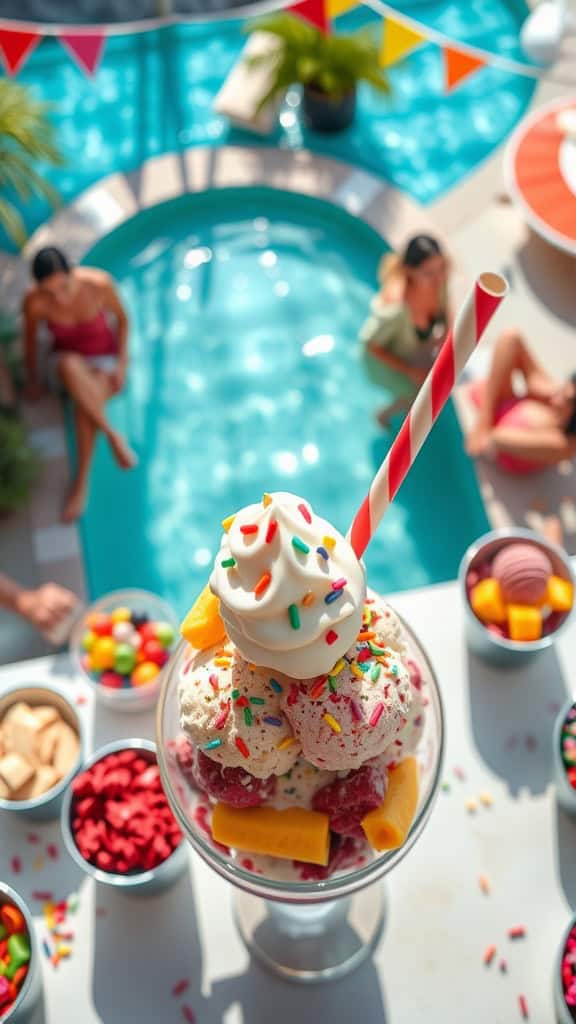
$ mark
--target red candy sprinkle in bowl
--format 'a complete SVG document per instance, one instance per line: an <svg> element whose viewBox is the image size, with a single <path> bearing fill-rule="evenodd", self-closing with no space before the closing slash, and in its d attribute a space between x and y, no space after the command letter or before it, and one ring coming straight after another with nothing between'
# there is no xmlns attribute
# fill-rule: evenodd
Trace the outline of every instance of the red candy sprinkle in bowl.
<svg viewBox="0 0 576 1024"><path fill-rule="evenodd" d="M77 671L91 685L98 700L116 710L127 711L139 711L154 708L159 694L162 670L169 660L178 635L179 620L170 606L154 594L141 590L123 590L110 593L93 604L75 626L70 643L70 652Z"/></svg>
<svg viewBox="0 0 576 1024"><path fill-rule="evenodd" d="M564 937L556 964L554 982L554 991L557 1017L560 1024L575 1024L576 1020L576 919L573 919Z"/></svg>
<svg viewBox="0 0 576 1024"><path fill-rule="evenodd" d="M179 876L187 865L187 848L162 788L154 744L144 739L120 740L100 749L87 763L85 768L72 782L64 799L61 822L64 839L69 852L84 871L101 882L129 889L157 889L169 884Z"/></svg>

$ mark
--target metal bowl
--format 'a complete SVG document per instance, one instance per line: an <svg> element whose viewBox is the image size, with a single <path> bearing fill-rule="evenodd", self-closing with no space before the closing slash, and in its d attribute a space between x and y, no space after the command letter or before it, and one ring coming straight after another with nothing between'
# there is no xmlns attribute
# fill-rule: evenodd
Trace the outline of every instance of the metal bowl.
<svg viewBox="0 0 576 1024"><path fill-rule="evenodd" d="M42 991L42 975L33 918L28 908L21 897L6 883L0 881L0 902L13 904L23 915L30 940L31 952L27 975L16 999L10 1011L2 1017L2 1024L21 1024L31 1016L41 997Z"/></svg>
<svg viewBox="0 0 576 1024"><path fill-rule="evenodd" d="M27 800L7 800L0 798L0 810L6 810L23 815L35 820L50 820L58 817L64 794L72 779L79 770L82 764L84 745L84 737L82 721L76 709L63 690L54 686L32 685L18 685L4 691L0 697L0 721L11 705L21 700L31 705L52 705L56 707L64 720L71 726L78 735L80 743L79 757L75 765L58 784L41 796Z"/></svg>
<svg viewBox="0 0 576 1024"><path fill-rule="evenodd" d="M561 973L561 968L564 951L570 934L576 923L576 916L574 916L564 933L554 965L554 976L553 980L554 1002L558 1024L574 1024L574 1017L571 1013L565 1001Z"/></svg>
<svg viewBox="0 0 576 1024"><path fill-rule="evenodd" d="M492 531L482 536L468 548L460 564L458 578L465 610L467 640L471 649L482 658L504 667L515 667L552 645L558 636L566 627L574 611L573 607L554 631L534 641L515 641L495 635L483 625L472 610L468 599L466 580L469 572L496 555L501 548L514 541L523 541L533 543L542 549L550 559L554 574L562 577L576 585L576 581L568 555L560 548L532 531L521 528L509 528Z"/></svg>
<svg viewBox="0 0 576 1024"><path fill-rule="evenodd" d="M188 862L187 844L182 840L169 857L153 869L138 873L126 874L107 872L92 864L83 857L75 841L71 824L74 795L71 784L64 795L61 812L61 828L66 848L74 860L85 873L99 882L118 888L127 893L152 894L172 884L186 869ZM112 742L102 747L86 761L84 768L88 769L108 755L128 749L138 750L144 760L157 765L156 747L154 743L145 739L131 738Z"/></svg>
<svg viewBox="0 0 576 1024"><path fill-rule="evenodd" d="M567 813L576 816L576 790L569 784L561 751L561 739L563 726L569 712L576 704L576 694L568 700L568 701L559 713L556 720L553 733L553 745L554 777L558 802Z"/></svg>

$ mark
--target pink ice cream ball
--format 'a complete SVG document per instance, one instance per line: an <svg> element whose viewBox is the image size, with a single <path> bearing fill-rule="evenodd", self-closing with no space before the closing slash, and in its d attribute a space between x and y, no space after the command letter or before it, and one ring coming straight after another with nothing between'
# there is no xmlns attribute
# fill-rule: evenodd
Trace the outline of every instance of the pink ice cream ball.
<svg viewBox="0 0 576 1024"><path fill-rule="evenodd" d="M505 601L518 604L537 605L545 596L548 580L553 571L550 560L543 550L534 544L518 542L507 545L498 552L492 563L492 575L500 583Z"/></svg>

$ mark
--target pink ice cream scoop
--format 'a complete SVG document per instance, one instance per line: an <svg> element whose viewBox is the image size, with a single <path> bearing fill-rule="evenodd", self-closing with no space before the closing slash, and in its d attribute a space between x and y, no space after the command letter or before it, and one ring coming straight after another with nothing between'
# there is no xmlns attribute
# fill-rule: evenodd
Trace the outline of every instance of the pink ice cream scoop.
<svg viewBox="0 0 576 1024"><path fill-rule="evenodd" d="M492 575L500 583L505 601L517 604L536 605L544 599L549 578L554 572L549 558L541 548L534 543L514 542L507 545L498 552L492 563Z"/></svg>

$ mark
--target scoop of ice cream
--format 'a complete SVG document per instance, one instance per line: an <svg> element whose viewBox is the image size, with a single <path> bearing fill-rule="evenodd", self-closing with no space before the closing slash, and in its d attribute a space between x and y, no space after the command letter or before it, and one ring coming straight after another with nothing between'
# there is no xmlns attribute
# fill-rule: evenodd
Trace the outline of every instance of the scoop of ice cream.
<svg viewBox="0 0 576 1024"><path fill-rule="evenodd" d="M387 623L395 621L379 615L384 606L375 604L369 616L376 619L360 631L356 640L346 653L331 669L329 673L291 686L282 696L282 707L301 745L304 758L319 767L333 771L345 771L357 768L365 762L382 754L407 722L411 706L411 690L408 670L399 652L386 645Z"/></svg>
<svg viewBox="0 0 576 1024"><path fill-rule="evenodd" d="M283 775L275 779L276 784L272 795L265 800L267 804L278 809L294 806L304 807L308 809L312 809L315 793L339 777L334 773L322 770L299 757L290 770Z"/></svg>
<svg viewBox="0 0 576 1024"><path fill-rule="evenodd" d="M225 523L226 529L210 580L210 587L220 602L220 610L227 634L247 661L299 678L308 678L330 669L352 644L360 628L366 589L364 569L347 540L326 521L315 515L305 501L291 494L279 492L264 496L261 504L246 507Z"/></svg>
<svg viewBox="0 0 576 1024"><path fill-rule="evenodd" d="M425 712L426 698L423 691L424 683L420 669L416 663L411 660L407 662L410 679L411 703L406 722L395 738L378 758L372 763L387 770L405 758L415 754L423 732L425 723Z"/></svg>
<svg viewBox="0 0 576 1024"><path fill-rule="evenodd" d="M544 551L535 543L513 542L502 548L496 555L492 564L492 575L500 584L505 601L512 603L534 605L539 603L545 597L548 580L553 571L550 560Z"/></svg>
<svg viewBox="0 0 576 1024"><path fill-rule="evenodd" d="M281 696L293 686L293 681L279 674L274 677L267 671L248 664L230 644L223 648L213 648L200 652L192 652L182 665L179 682L180 725L191 741L213 760L227 768L241 768L260 780L272 775L281 775L290 770L300 752L299 742L295 742L291 728L281 708Z"/></svg>

